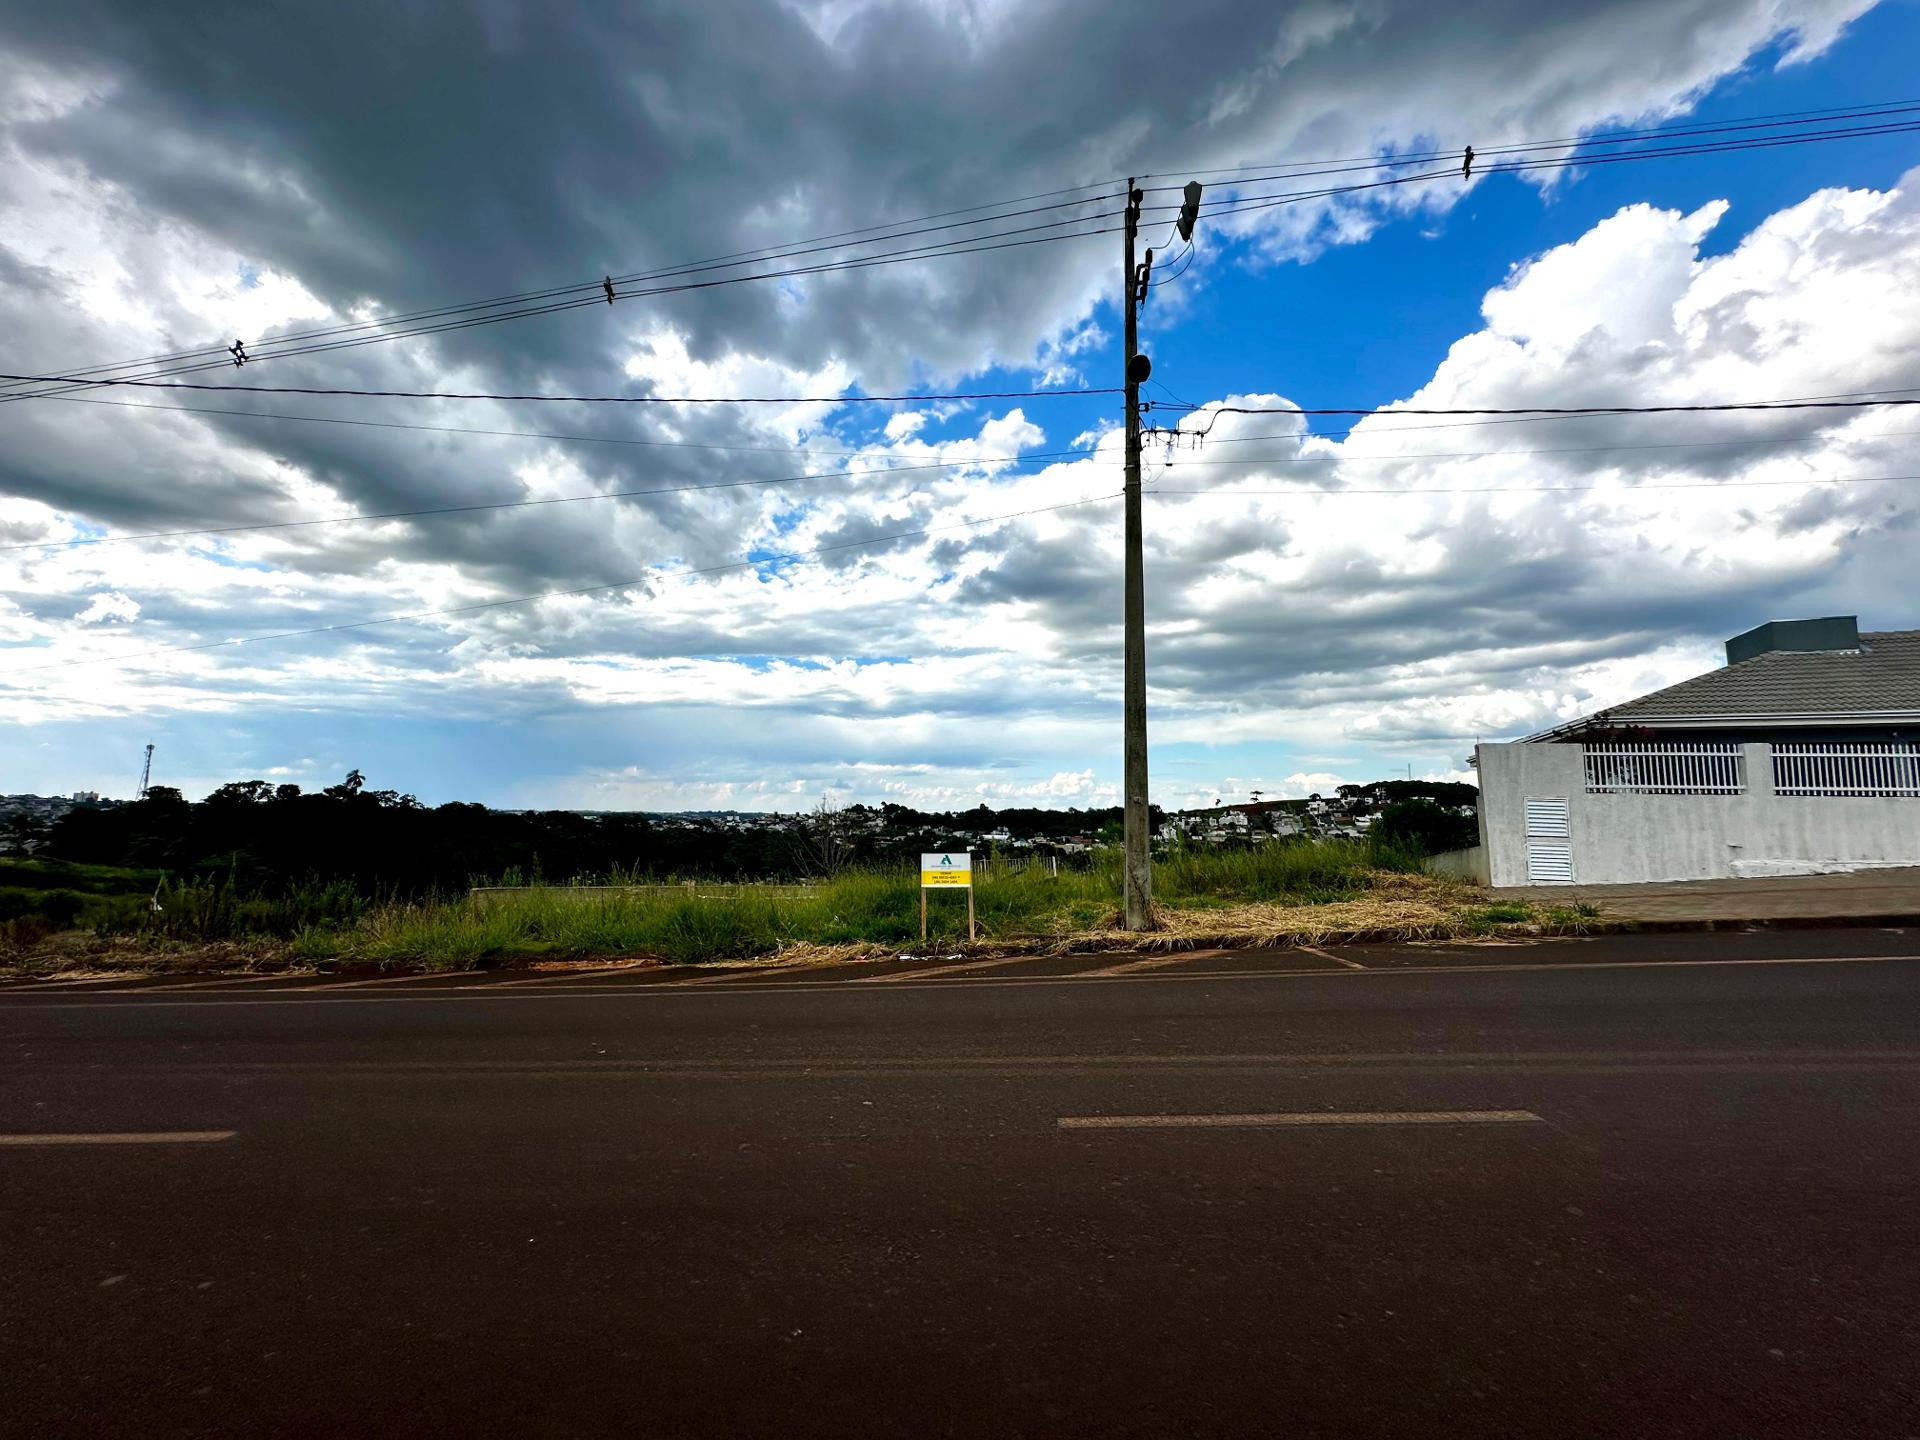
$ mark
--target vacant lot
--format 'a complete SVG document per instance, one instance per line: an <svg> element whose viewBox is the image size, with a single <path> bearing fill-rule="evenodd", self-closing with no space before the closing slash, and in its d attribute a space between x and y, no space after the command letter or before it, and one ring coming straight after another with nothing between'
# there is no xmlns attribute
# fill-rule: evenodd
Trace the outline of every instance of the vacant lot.
<svg viewBox="0 0 1920 1440"><path fill-rule="evenodd" d="M632 884L480 890L457 897L372 902L339 885L297 887L282 896L243 896L222 885L167 882L140 872L118 872L119 891L90 924L29 915L0 936L0 963L16 969L350 964L438 970L534 960L646 955L677 963L741 961L774 955L892 953L919 944L918 874L890 868L853 870L803 886ZM1278 944L1364 936L1427 937L1586 928L1584 914L1530 903L1490 905L1471 887L1422 873L1415 858L1353 842L1295 842L1238 851L1185 852L1160 859L1154 873L1160 926L1147 945ZM1118 931L1118 855L1101 853L1088 869L1059 872L1032 863L983 863L976 873L977 949L1132 947L1144 938ZM966 944L965 896L950 890L929 896L930 943L949 950Z"/></svg>

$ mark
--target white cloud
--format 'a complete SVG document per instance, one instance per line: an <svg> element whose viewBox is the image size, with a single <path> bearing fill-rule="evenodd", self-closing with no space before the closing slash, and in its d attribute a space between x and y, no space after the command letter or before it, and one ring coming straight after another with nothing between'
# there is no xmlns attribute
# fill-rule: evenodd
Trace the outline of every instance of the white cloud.
<svg viewBox="0 0 1920 1440"><path fill-rule="evenodd" d="M301 725L313 713L519 721L530 715L644 716L660 738L749 749L781 795L838 781L877 792L1096 804L1116 767L1118 509L1104 504L694 578L673 572L1032 509L1116 489L1117 433L1086 460L1029 471L1009 457L1058 442L1046 402L869 414L824 401L780 407L358 407L333 417L565 434L563 442L51 404L10 407L0 543L650 489L673 494L212 539L0 553L1 718L16 724L220 714L224 724ZM1277 11L1207 0L1190 20L1183 86L1120 88L1161 17L1071 4L937 10L832 1L742 24L696 14L670 62L584 10L554 52L548 26L487 61L530 87L564 74L578 134L644 133L621 183L659 203L611 199L601 142L476 124L467 155L347 147L324 117L273 107L208 121L206 65L247 63L267 96L301 64L297 42L249 57L175 38L148 6L80 36L96 64L68 64L59 8L0 24L0 324L28 355L112 358L382 314L619 267L731 251L1162 163L1189 165L1570 133L1608 120L1676 114L1782 36L1793 62L1829 45L1862 4L1700 1L1493 9L1314 3ZM1903 471L1888 416L1790 415L1423 429L1383 416L1343 441L1303 440L1293 417L1220 417L1204 450L1174 452L1151 502L1154 730L1160 742L1287 744L1277 788L1359 778L1389 754L1426 768L1457 760L1459 738L1556 719L1711 664L1711 638L1768 614L1828 608L1909 624L1910 486L1797 484ZM1913 185L1825 191L1770 217L1634 206L1516 267L1411 403L1485 405L1723 398L1920 383L1920 230ZM394 388L835 396L1016 368L1063 385L1114 338L1095 321L1112 279L1104 240L672 296L250 369L245 377ZM1219 227L1269 257L1302 258L1410 213L1431 224L1472 188L1452 185L1252 215ZM496 85L429 12L392 14L386 54L435 56L443 84L393 101L485 120ZM438 620L85 669L32 667L639 579L635 587ZM1517 451L1674 440L1815 437L1791 446L1540 455ZM1173 490L1220 485L1334 492L1205 500ZM1052 129L1072 144L1035 144L1029 100L1045 75ZM697 793L692 779L646 773L623 794ZM1475 486L1597 485L1575 495L1473 494ZM1731 251L1702 258L1708 232L1758 221ZM1653 482L1781 481L1775 488L1651 490ZM656 141L672 168L642 173ZM884 770L833 770L834 753Z"/></svg>
<svg viewBox="0 0 1920 1440"><path fill-rule="evenodd" d="M123 594L111 591L104 591L95 594L87 606L75 615L75 620L82 624L95 624L107 621L132 621L138 617L140 610L138 602Z"/></svg>

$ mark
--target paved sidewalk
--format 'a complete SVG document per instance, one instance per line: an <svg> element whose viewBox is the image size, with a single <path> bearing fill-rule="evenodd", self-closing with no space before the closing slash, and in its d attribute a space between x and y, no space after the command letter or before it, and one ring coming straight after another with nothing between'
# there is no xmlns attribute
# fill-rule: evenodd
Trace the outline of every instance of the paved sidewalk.
<svg viewBox="0 0 1920 1440"><path fill-rule="evenodd" d="M1696 881L1655 884L1502 887L1496 894L1564 904L1583 900L1599 907L1609 918L1663 922L1713 921L1803 922L1887 919L1920 920L1920 868L1899 868L1837 874Z"/></svg>

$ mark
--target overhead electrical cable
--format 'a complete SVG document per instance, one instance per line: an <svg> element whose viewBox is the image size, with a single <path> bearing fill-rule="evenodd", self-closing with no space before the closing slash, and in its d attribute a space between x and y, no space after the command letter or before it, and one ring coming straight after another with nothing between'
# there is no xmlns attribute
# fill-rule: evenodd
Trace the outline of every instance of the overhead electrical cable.
<svg viewBox="0 0 1920 1440"><path fill-rule="evenodd" d="M567 395L498 392L382 390L334 387L237 385L169 380L112 379L72 381L87 386L239 393L422 399L634 405L862 404L1079 397L1121 393L1117 387L924 394L751 396ZM1892 391L1855 392L1856 397L1891 396L1895 398L1816 398L1636 405L1465 407L1325 407L1209 405L1190 412L1210 415L1278 415L1360 417L1391 416L1595 416L1682 413L1725 413L1916 406L1920 398L1896 396ZM64 384L74 379L65 376L21 377L0 373L0 379L26 378Z"/></svg>
<svg viewBox="0 0 1920 1440"><path fill-rule="evenodd" d="M1744 151L1920 131L1920 119L1895 125L1729 141L1712 144L1668 147L1607 155L1580 155L1551 159L1511 161L1489 165L1475 171L1478 175L1510 174L1646 161L1654 159ZM1201 202L1199 212L1210 216L1251 213L1283 205L1417 183L1459 181L1459 167L1451 165L1410 175L1392 175L1367 181L1303 190L1247 195L1236 190L1226 196ZM1142 205L1142 214L1179 212L1181 205Z"/></svg>
<svg viewBox="0 0 1920 1440"><path fill-rule="evenodd" d="M64 402L187 414L393 430L653 448L842 459L919 458L893 449L834 449L811 446L740 445L698 441L445 425L273 411L234 410L223 407L167 404L66 395ZM1832 441L1837 443L1916 434L1920 431L1882 431L1856 436L1821 431L1795 437L1762 437L1549 448L1513 448L1468 452L1406 452L1384 455L1303 456L1277 463L1411 461L1434 458L1462 458L1723 446L1758 446ZM1200 431L1147 430L1148 444L1179 439L1204 439L1207 447L1291 440L1337 440L1352 437L1359 426L1330 430L1308 430L1242 436L1208 437ZM1492 426L1566 417L1541 416L1463 424L1376 427L1369 436ZM1156 378L1150 381L1188 413L1202 413L1205 409L1179 397ZM1863 396L1913 392L1855 392ZM977 457L1004 461L1022 457ZM1845 394L1807 398L1851 398ZM1091 456L1092 450L1073 452Z"/></svg>
<svg viewBox="0 0 1920 1440"><path fill-rule="evenodd" d="M876 235L860 244L876 244L936 230L991 223L1015 217L1109 201L1111 196L1097 194L1053 205L986 216L954 225L902 231L900 227L919 222L904 221L739 252L727 255L608 277L616 286L807 254L820 249L845 249L849 246L821 243L882 230L898 232ZM284 347L298 342L395 327L415 322L566 296L586 296L590 304L604 301L603 281L588 281L478 300L446 305L271 337L250 346L249 361L272 358ZM201 358L219 367L232 363L228 346L219 344L71 371L79 376ZM928 220L1019 203L1007 200L919 217ZM1094 187L1082 186L1020 198L1031 199ZM956 244L992 237L972 236L951 242ZM1055 223L1065 225L1084 215Z"/></svg>
<svg viewBox="0 0 1920 1440"><path fill-rule="evenodd" d="M1072 240L1119 232L1121 225L1077 229L1065 234L1035 235L1028 233L1084 225L1086 221L1107 218L1119 212L1103 212L1099 215L995 232L970 239L993 242L920 247L810 266L670 284L629 292L623 299L692 291L771 279L786 279ZM551 314L605 303L599 296L587 296L392 331L252 354L250 360L283 358L353 348L404 338L468 329L536 315ZM90 384L132 384L149 376L98 379L70 374L59 381L67 389L33 390L16 389L0 395L0 404L18 400L53 397ZM187 374L229 368L226 360L213 360L151 372L152 376ZM33 381L34 376L0 376L4 379ZM999 239L995 236L1020 236L1024 239Z"/></svg>
<svg viewBox="0 0 1920 1440"><path fill-rule="evenodd" d="M907 403L926 401L961 401L1048 398L1120 394L1120 387L1101 387L916 394L728 397L640 396L434 391L296 386L272 386L138 379L77 380L70 376L35 377L53 382L105 388L125 387L212 392L448 400L475 400L601 404L659 404L692 405ZM0 373L0 379L21 378Z"/></svg>
<svg viewBox="0 0 1920 1440"><path fill-rule="evenodd" d="M248 360L279 358L460 329L602 303L602 282L586 282L363 321L255 342ZM997 222L1019 216L1098 203L1105 198L1097 193L1020 211L1005 208L1023 201L1099 190L1098 182L861 229L701 261L605 278L608 287L700 273L858 245L880 244L917 234ZM786 278L929 258L1079 238L1121 228L1086 229L1003 244L974 244L1034 230L1060 229L1113 215L1105 211L982 236L968 236L904 251L843 258L818 265L648 287L619 297L632 298L768 279ZM1746 122L1707 123L1489 147L1483 155L1514 154L1566 146L1618 145L1643 138L1686 138L1845 120L1858 121L1903 115L1920 109L1920 103L1900 102L1760 118ZM1676 146L1610 155L1581 153L1550 159L1486 165L1482 175L1756 148L1895 133L1920 127L1917 122L1784 135L1760 135L1717 143ZM1234 182L1235 194L1202 205L1210 213L1233 213L1394 185L1452 177L1453 167L1420 175L1393 176L1351 185L1277 195L1241 196L1236 186L1261 179L1294 178L1340 171L1303 168L1304 162L1285 171ZM206 356L205 365L179 366L163 373L185 373L228 365L225 345L74 371L75 378ZM1352 168L1371 170L1413 162L1414 156L1356 158ZM987 210L1002 212L919 230L908 228L921 222ZM41 392L0 392L0 403ZM294 344L295 340L337 338L331 343ZM1455 159L1462 152L1432 152ZM1177 210L1175 205L1150 209Z"/></svg>
<svg viewBox="0 0 1920 1440"><path fill-rule="evenodd" d="M1608 444L1584 446L1507 448L1461 452L1408 452L1381 454L1294 455L1233 462L1249 464L1415 464L1428 461L1672 450L1704 448L1746 448L1827 442L1837 444L1919 435L1920 431L1899 430L1850 435L1817 432L1800 436ZM1301 432L1294 434L1214 438L1207 442L1209 446L1304 439L1324 439L1343 432ZM1162 462L1171 467L1225 463L1218 460L1172 459Z"/></svg>
<svg viewBox="0 0 1920 1440"><path fill-rule="evenodd" d="M948 243L782 270L682 282L629 292L628 299L772 279L790 278L1086 238L1117 232L1122 225L1085 228L1085 221L1111 218L1115 211L968 238L991 243ZM1764 148L1883 134L1920 131L1920 120L1902 125L1730 141L1712 145L1649 149L1621 155L1582 156L1486 166L1483 174L1510 173ZM286 358L469 328L600 304L602 298L590 294L553 302L346 339L263 352L251 358ZM1400 185L1447 179L1455 172L1450 168L1314 190L1228 198L1201 203L1201 209L1210 214L1250 213L1282 205ZM0 403L67 393L66 390L14 390L0 395ZM153 374L185 374L226 367L222 359ZM80 387L87 377L72 374L60 382L69 390ZM1067 234L1032 235L1027 232L1060 229L1080 225ZM1146 206L1142 210L1179 211L1178 205ZM34 382L35 376L0 376L4 380ZM995 236L1027 236L1020 239L999 239Z"/></svg>
<svg viewBox="0 0 1920 1440"><path fill-rule="evenodd" d="M1902 100L1866 105L1742 117L1718 122L1685 122L1638 129L1590 132L1583 135L1528 140L1476 148L1476 159L1562 148L1628 144L1650 139L1673 139L1732 134L1843 121L1855 122L1920 112L1920 100ZM1234 166L1145 172L1141 179L1235 175L1241 178L1215 181L1216 186L1227 188L1274 179L1303 178L1446 160L1458 162L1464 158L1464 148L1382 153L1332 160L1296 162L1255 162ZM1180 191L1181 184L1141 185L1148 194Z"/></svg>
<svg viewBox="0 0 1920 1440"><path fill-rule="evenodd" d="M1145 493L1191 497L1264 496L1290 496L1310 498L1354 496L1436 496L1495 493L1540 494L1587 492L1610 488L1625 496L1647 491L1742 488L1802 487L1811 485L1866 484L1920 480L1920 474L1901 475L1830 477L1810 476L1776 480L1740 479L1677 482L1651 481L1639 484L1595 483L1541 486L1520 485L1405 487L1329 487L1172 489L1160 486Z"/></svg>

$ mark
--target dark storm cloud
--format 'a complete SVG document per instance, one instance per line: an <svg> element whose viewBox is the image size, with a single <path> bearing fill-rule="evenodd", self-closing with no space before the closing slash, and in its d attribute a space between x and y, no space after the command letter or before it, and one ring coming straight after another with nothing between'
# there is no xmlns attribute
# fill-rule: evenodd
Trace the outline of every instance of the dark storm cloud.
<svg viewBox="0 0 1920 1440"><path fill-rule="evenodd" d="M751 1L571 7L526 4L181 7L78 1L12 8L0 22L0 53L85 88L84 98L1 119L0 157L94 187L131 297L152 310L136 324L0 243L0 315L9 353L54 368L216 338L141 242L165 231L295 281L337 313L365 302L390 312L640 269L1147 169L1199 168L1281 154L1348 154L1428 136L1492 144L1670 108L1795 23L1819 42L1860 5L1700 0L1439 6L1194 0L1172 28L1165 7L1105 3L791 6ZM1087 317L1111 280L1112 239L658 298L249 368L260 383L439 389L643 390L624 368L654 326L678 331L695 363L755 355L796 376L837 363L873 391L1025 364ZM1298 528L1227 519L1224 511L1169 532L1156 559L1156 623L1181 639L1156 649L1155 682L1178 694L1347 699L1359 686L1329 679L1455 653L1483 654L1489 684L1536 673L1541 665L1606 657L1757 601L1746 587L1619 597L1576 525L1448 536L1445 572L1418 578L1365 562L1314 576L1305 617L1262 606L1220 614L1190 582L1303 542ZM1 408L0 489L124 528L279 520L315 513L285 476L317 480L348 510L378 511L782 475L804 467L789 457L430 434L256 419L184 418L37 402ZM737 559L771 500L833 494L832 482L481 513L380 527L287 532L257 552L315 591L263 597L249 628L354 614L351 582L409 566L451 566L466 598L592 584ZM899 617L745 614L723 624L610 605L591 615L556 606L478 616L464 633L566 655L871 654L906 650L914 633ZM1032 606L1060 639L1065 661L1096 673L1112 665L1118 585L1089 520L1041 543L1020 526L937 541L928 578L995 554L959 587L964 604ZM780 444L759 415L726 407L691 415L234 397L211 404L636 439L678 434L713 444ZM924 523L930 508L836 508L809 543L857 541ZM142 590L144 620L217 631L208 603ZM1659 428L1568 424L1553 444L1661 438ZM1680 457L1693 473L1733 474L1755 457L1732 447ZM448 634L434 629L379 641L429 664ZM72 601L36 580L25 603L37 615ZM1587 472L1599 458L1542 460L1540 475ZM903 545L840 552L842 572ZM1284 211L1263 245L1298 240ZM1295 466L1272 479L1297 484L1322 467ZM826 441L865 436L843 420Z"/></svg>
<svg viewBox="0 0 1920 1440"><path fill-rule="evenodd" d="M1178 82L1149 59L1166 51L1165 11L1073 0L974 19L972 6L856 5L829 44L790 6L741 0L702 5L486 6L171 7L78 2L16 8L4 32L23 55L50 68L99 78L99 100L15 130L28 152L63 157L120 186L148 213L203 229L335 302L435 303L683 259L1118 174L1132 163L1206 165L1304 145L1343 147L1440 131L1550 133L1683 94L1789 20L1722 0L1454 7L1248 6L1238 0L1199 0L1182 12ZM1054 247L847 275L813 285L798 307L764 285L721 290L650 306L690 333L696 355L742 346L804 365L848 355L876 382L975 369L993 354L1022 360L1108 268ZM610 362L613 336L563 316L441 341L445 353L508 375ZM1797 5L1792 20L1819 32L1857 4ZM1516 82L1496 102L1473 81L1496 54Z"/></svg>

